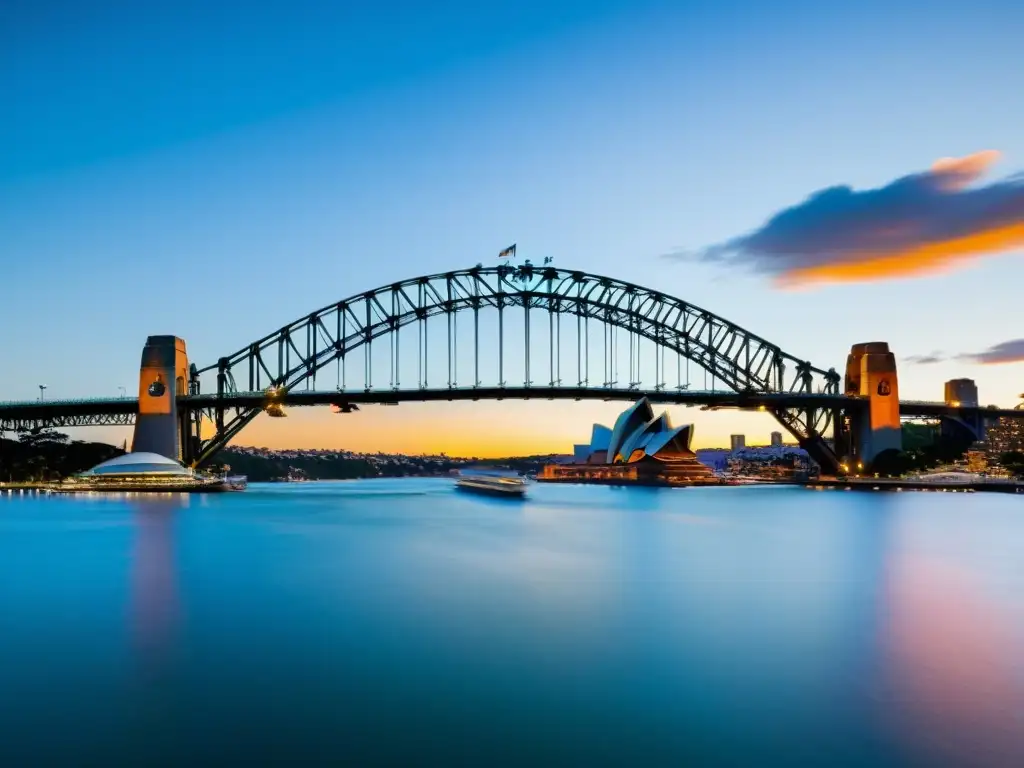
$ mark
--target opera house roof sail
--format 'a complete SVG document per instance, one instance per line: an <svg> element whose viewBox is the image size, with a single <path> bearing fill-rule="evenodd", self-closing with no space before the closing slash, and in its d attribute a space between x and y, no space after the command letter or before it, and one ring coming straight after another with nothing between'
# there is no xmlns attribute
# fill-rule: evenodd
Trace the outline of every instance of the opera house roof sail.
<svg viewBox="0 0 1024 768"><path fill-rule="evenodd" d="M711 469L700 463L690 448L693 432L692 425L674 427L666 412L656 415L648 398L642 398L619 415L612 429L600 424L593 425L590 443L573 446L573 464L546 467L539 480L574 482L634 482L678 485L717 484Z"/></svg>
<svg viewBox="0 0 1024 768"><path fill-rule="evenodd" d="M614 463L635 461L644 456L654 456L661 452L689 453L693 432L692 425L673 427L666 412L656 416L648 399L642 398L619 416L612 431L601 425L593 425L593 435L602 437L611 432L606 445L590 443L591 457L603 451L607 455L601 463Z"/></svg>

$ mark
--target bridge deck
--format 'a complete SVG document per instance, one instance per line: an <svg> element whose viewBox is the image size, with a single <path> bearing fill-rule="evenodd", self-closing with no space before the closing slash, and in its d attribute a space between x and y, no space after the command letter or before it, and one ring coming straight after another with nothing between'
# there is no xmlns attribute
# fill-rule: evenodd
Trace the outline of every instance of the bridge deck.
<svg viewBox="0 0 1024 768"><path fill-rule="evenodd" d="M366 405L376 404L389 405L410 402L553 399L629 401L645 397L656 403L719 408L765 409L781 407L848 407L864 399L840 395L792 393L770 393L661 389L632 389L593 387L538 387L478 387L393 390L389 389L360 390L292 391L275 397L274 401L287 406L307 406L341 404ZM0 424L21 420L41 420L100 415L134 415L138 409L137 398L100 398L94 399L0 402ZM954 407L941 402L901 401L900 414L908 417L973 416L980 412L992 418L1007 417L1024 419L1024 410L1002 409L991 407ZM267 402L267 392L235 392L219 401L226 407L259 407ZM218 404L216 393L179 397L179 405L191 409L211 408Z"/></svg>

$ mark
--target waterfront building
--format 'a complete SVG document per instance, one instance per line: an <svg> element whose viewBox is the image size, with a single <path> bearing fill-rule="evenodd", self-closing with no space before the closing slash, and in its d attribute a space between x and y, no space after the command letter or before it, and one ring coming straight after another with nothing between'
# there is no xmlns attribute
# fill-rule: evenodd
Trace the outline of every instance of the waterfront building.
<svg viewBox="0 0 1024 768"><path fill-rule="evenodd" d="M706 448L695 451L698 460L713 470L721 472L727 470L730 451L728 448Z"/></svg>
<svg viewBox="0 0 1024 768"><path fill-rule="evenodd" d="M111 459L54 486L53 490L68 492L87 491L193 491L228 490L244 487L244 478L213 477L202 475L176 461L156 453L144 452L132 452Z"/></svg>
<svg viewBox="0 0 1024 768"><path fill-rule="evenodd" d="M713 471L699 461L690 447L693 432L692 425L673 427L666 413L655 415L649 399L643 398L620 415L611 429L599 424L593 425L590 444L574 446L573 464L548 464L536 478L541 481L693 485L716 483Z"/></svg>
<svg viewBox="0 0 1024 768"><path fill-rule="evenodd" d="M778 447L783 445L783 436L781 432L775 431L770 433L770 445L774 447Z"/></svg>
<svg viewBox="0 0 1024 768"><path fill-rule="evenodd" d="M743 476L777 480L797 479L815 474L816 467L806 452L797 446L778 445L774 446L749 447L729 452L727 460L727 468L730 474Z"/></svg>
<svg viewBox="0 0 1024 768"><path fill-rule="evenodd" d="M746 447L745 435L741 434L735 434L730 436L730 446L732 451L736 451Z"/></svg>
<svg viewBox="0 0 1024 768"><path fill-rule="evenodd" d="M105 477L110 478L139 477L180 478L194 476L194 471L173 460L154 453L139 452L137 453L127 453L104 462L80 474L81 477Z"/></svg>

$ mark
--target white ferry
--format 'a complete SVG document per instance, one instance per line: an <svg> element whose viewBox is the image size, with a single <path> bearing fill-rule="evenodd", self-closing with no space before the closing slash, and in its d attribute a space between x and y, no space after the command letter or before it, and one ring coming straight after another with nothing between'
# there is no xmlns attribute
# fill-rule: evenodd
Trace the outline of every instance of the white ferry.
<svg viewBox="0 0 1024 768"><path fill-rule="evenodd" d="M505 470L486 468L474 468L458 471L455 487L464 491L490 495L509 497L523 497L527 489L527 480L517 473Z"/></svg>

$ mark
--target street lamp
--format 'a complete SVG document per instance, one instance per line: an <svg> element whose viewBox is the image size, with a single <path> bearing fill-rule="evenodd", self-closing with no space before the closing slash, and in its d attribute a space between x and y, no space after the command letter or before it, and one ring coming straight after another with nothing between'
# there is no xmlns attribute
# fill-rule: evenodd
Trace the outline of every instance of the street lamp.
<svg viewBox="0 0 1024 768"><path fill-rule="evenodd" d="M44 392L46 388L47 390L47 386L42 384L38 385L40 392L40 402L43 402L44 398Z"/></svg>
<svg viewBox="0 0 1024 768"><path fill-rule="evenodd" d="M119 386L118 389L120 393L120 397L123 399L126 395L126 388L123 386Z"/></svg>

